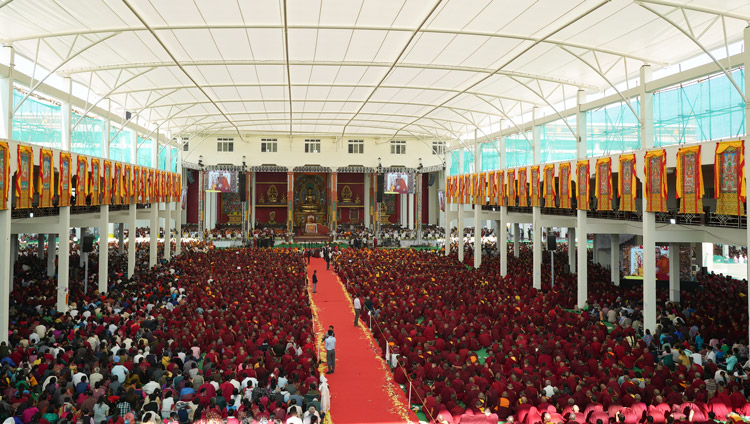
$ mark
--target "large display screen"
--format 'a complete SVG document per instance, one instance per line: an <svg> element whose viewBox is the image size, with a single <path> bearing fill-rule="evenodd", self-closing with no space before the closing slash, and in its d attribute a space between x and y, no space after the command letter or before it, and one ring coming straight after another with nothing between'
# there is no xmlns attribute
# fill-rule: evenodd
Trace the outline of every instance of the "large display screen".
<svg viewBox="0 0 750 424"><path fill-rule="evenodd" d="M402 194L414 193L413 174L396 172L386 173L385 184L386 182L385 193Z"/></svg>
<svg viewBox="0 0 750 424"><path fill-rule="evenodd" d="M210 172L209 170L206 181L206 190L213 190L226 193L232 193L237 192L237 173L233 171L221 170L215 170Z"/></svg>

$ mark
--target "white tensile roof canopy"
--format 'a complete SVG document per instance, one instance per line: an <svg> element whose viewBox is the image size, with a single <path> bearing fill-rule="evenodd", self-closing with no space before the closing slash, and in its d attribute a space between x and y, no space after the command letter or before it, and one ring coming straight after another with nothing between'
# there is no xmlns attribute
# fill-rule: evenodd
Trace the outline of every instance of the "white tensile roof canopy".
<svg viewBox="0 0 750 424"><path fill-rule="evenodd" d="M650 64L657 69L741 40L750 15L748 0L573 0L157 0L0 0L0 41L47 69L89 86L96 93L174 133L229 132L268 134L372 135L382 137L411 136L450 139L502 119L513 123L536 106L549 108L572 100L577 90L601 91L636 77L642 64Z"/></svg>

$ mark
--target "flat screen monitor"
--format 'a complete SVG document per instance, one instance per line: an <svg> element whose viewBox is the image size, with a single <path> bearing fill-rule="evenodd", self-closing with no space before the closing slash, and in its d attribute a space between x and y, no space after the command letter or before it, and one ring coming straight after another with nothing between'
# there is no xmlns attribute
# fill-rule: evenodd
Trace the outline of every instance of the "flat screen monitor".
<svg viewBox="0 0 750 424"><path fill-rule="evenodd" d="M414 193L413 174L397 172L386 173L385 186L385 193L390 194L405 194Z"/></svg>
<svg viewBox="0 0 750 424"><path fill-rule="evenodd" d="M233 171L221 170L208 171L206 183L206 190L211 190L226 193L233 193L237 192L237 173Z"/></svg>

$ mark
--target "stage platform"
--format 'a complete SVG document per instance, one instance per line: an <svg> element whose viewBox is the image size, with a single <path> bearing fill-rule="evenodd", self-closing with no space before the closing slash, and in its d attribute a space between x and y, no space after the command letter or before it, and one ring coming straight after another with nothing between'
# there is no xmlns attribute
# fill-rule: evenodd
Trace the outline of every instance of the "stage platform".
<svg viewBox="0 0 750 424"><path fill-rule="evenodd" d="M294 243L318 242L333 242L332 238L330 234L311 234L307 233L302 235L296 236L294 238Z"/></svg>

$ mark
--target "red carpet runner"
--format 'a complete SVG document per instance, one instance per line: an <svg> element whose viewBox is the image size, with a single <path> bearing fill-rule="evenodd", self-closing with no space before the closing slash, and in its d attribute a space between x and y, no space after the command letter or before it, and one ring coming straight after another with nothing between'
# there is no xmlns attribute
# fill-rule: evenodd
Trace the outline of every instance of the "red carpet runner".
<svg viewBox="0 0 750 424"><path fill-rule="evenodd" d="M333 424L371 423L376 424L392 424L417 421L416 415L406 407L407 398L393 380L384 362L379 356L380 352L369 334L366 323L362 320L358 328L353 325L354 316L352 303L333 270L327 271L325 261L320 258L313 258L308 268L308 276L311 285L313 271L317 269L318 277L317 292L312 298L321 325L315 328L325 331L333 324L337 341L335 373L327 375L331 394L331 416Z"/></svg>

